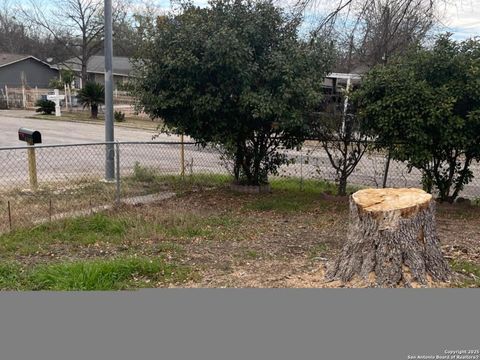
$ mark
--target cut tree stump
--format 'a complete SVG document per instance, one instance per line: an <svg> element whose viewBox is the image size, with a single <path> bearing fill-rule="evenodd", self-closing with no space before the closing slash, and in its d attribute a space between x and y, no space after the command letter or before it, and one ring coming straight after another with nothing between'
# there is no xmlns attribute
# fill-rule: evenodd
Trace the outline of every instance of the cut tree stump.
<svg viewBox="0 0 480 360"><path fill-rule="evenodd" d="M328 281L339 280L343 282L358 281L364 282L367 286L394 287L401 286L405 287L432 286L434 282L447 282L450 277L450 269L441 251L436 231L435 214L435 203L431 195L420 189L408 188L399 189L388 188L384 189L366 189L358 191L350 197L350 220L346 242L339 257L333 265L327 272L326 277Z"/></svg>

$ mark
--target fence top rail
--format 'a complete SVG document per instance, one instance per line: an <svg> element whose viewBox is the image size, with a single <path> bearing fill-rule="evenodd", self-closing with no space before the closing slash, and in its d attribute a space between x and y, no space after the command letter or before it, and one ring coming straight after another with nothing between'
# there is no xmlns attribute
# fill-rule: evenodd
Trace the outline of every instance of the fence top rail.
<svg viewBox="0 0 480 360"><path fill-rule="evenodd" d="M17 150L33 148L56 148L73 147L90 146L113 145L145 145L150 144L155 145L196 145L199 143L193 142L187 142L151 141L115 141L113 142L92 142L82 143L60 144L40 144L32 146L29 145L15 146L0 147L0 151L13 150Z"/></svg>

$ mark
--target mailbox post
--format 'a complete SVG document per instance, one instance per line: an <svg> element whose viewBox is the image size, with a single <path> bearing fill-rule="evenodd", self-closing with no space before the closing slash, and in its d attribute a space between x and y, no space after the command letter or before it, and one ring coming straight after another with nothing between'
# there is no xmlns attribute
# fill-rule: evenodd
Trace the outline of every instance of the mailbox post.
<svg viewBox="0 0 480 360"><path fill-rule="evenodd" d="M31 190L36 191L38 188L37 174L36 165L36 158L35 149L34 145L42 142L41 133L37 131L25 128L21 128L18 130L19 140L26 142L29 146L27 150L28 154L28 159L29 177Z"/></svg>

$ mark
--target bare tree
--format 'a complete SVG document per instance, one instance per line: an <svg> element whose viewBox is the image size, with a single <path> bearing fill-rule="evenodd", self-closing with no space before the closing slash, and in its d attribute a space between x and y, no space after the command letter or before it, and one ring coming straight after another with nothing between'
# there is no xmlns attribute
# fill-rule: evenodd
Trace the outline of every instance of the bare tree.
<svg viewBox="0 0 480 360"><path fill-rule="evenodd" d="M324 0L298 0L296 8L300 11L318 9L318 13L328 15L317 17L314 31L321 32L335 40L337 51L335 71L350 73L358 66L369 68L381 64L386 64L390 58L422 42L436 21L435 6L439 0L337 0L328 6ZM362 132L362 127L348 101L349 90L347 85L346 93L335 94L344 104L338 112L326 111L317 118L316 137L321 143L337 176L340 196L345 194L348 177L352 174L367 149L366 136ZM387 166L384 174L388 172Z"/></svg>
<svg viewBox="0 0 480 360"><path fill-rule="evenodd" d="M31 24L23 22L21 17L18 17L15 5L12 1L6 0L0 0L0 52L19 54L26 54L35 56L43 60L50 58L57 60L63 60L68 57L63 46L51 36L47 34L41 34L36 27Z"/></svg>
<svg viewBox="0 0 480 360"><path fill-rule="evenodd" d="M351 86L347 85L345 91L339 94L326 95L318 115L313 127L313 135L320 143L336 173L336 180L338 184L338 195L344 196L347 192L347 182L349 178L362 158L367 149L367 136L362 130L353 105L348 98L351 94L352 90Z"/></svg>
<svg viewBox="0 0 480 360"><path fill-rule="evenodd" d="M423 40L434 24L435 21L433 0L370 0L369 6L365 7L361 14L361 32L356 45L359 50L359 61L367 64L371 66L381 63L387 63L391 56L402 52Z"/></svg>
<svg viewBox="0 0 480 360"><path fill-rule="evenodd" d="M354 67L360 64L370 66L386 63L390 57L402 52L423 40L434 25L437 20L437 6L440 0L337 0L334 6L327 7L326 3L322 0L298 0L297 7L304 10L308 8L318 9L323 13L327 11L327 15L316 18L315 31L324 32L335 38L341 56L338 60L338 69L345 71L349 71Z"/></svg>
<svg viewBox="0 0 480 360"><path fill-rule="evenodd" d="M24 49L29 47L30 38L27 33L27 29L16 20L11 10L11 6L8 0L4 0L0 2L0 52L19 53L23 53Z"/></svg>
<svg viewBox="0 0 480 360"><path fill-rule="evenodd" d="M103 1L95 0L57 0L49 1L48 7L44 2L37 0L28 0L26 5L20 7L20 11L22 16L26 22L42 29L46 34L51 36L61 43L68 49L74 58L78 59L81 67L81 77L84 84L87 80L87 65L90 58L102 49L103 33L104 26L103 19ZM114 11L114 23L125 16L125 2L117 1Z"/></svg>

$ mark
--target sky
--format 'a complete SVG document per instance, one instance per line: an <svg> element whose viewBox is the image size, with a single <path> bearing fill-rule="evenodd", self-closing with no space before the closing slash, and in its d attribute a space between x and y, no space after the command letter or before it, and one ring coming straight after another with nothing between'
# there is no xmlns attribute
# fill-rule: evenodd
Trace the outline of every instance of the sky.
<svg viewBox="0 0 480 360"><path fill-rule="evenodd" d="M445 1L438 9L439 13L440 25L437 31L444 32L448 31L453 33L453 37L458 40L462 40L471 37L480 36L480 0L442 0ZM144 4L154 5L158 8L167 11L171 8L171 4L170 0L130 0L135 4L137 8L141 8L145 6ZM274 0L279 4L291 4L296 0ZM208 0L193 0L195 4L202 6L207 4ZM326 4L336 4L334 0L316 0L321 3ZM25 0L16 0L21 3ZM48 2L53 0L42 0Z"/></svg>
<svg viewBox="0 0 480 360"><path fill-rule="evenodd" d="M446 29L454 34L454 38L459 39L463 39L476 36L480 36L480 0L464 0L460 1L455 1L441 9L444 13L444 18L443 22Z"/></svg>
<svg viewBox="0 0 480 360"><path fill-rule="evenodd" d="M480 36L480 0L445 0L446 2L439 7L440 26L438 27L438 31L443 32L449 31L453 33L453 37L458 40L462 40L471 37ZM152 1L150 0L149 3L155 2L158 7L167 10L170 8L170 0L160 0ZM194 0L194 3L200 5L205 5L208 0ZM291 3L294 0L277 0L279 4ZM332 0L328 1L332 4Z"/></svg>

